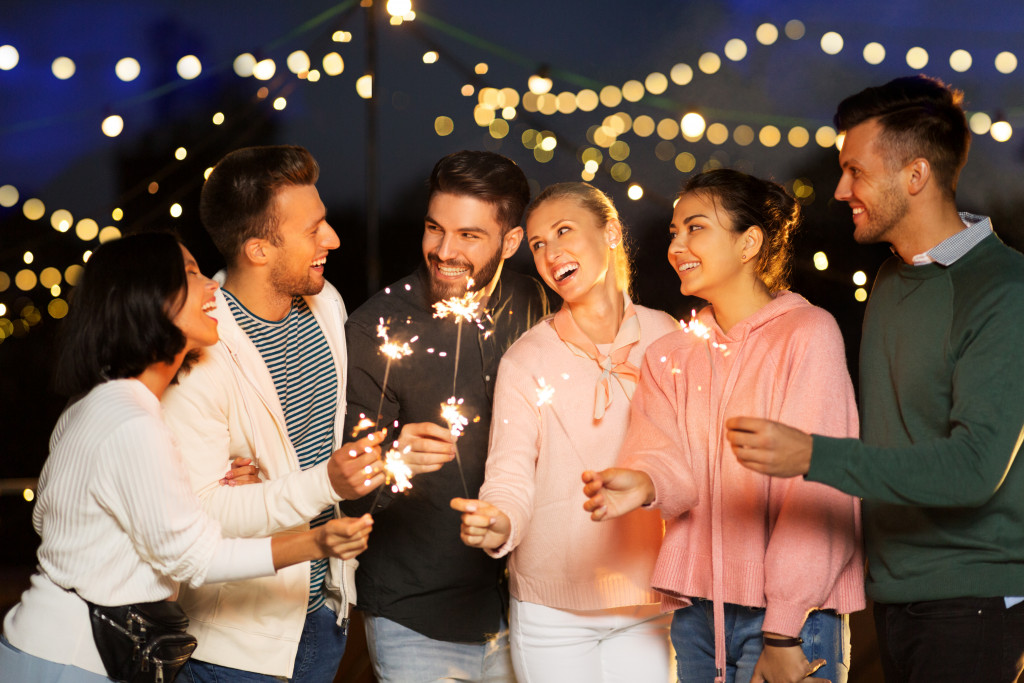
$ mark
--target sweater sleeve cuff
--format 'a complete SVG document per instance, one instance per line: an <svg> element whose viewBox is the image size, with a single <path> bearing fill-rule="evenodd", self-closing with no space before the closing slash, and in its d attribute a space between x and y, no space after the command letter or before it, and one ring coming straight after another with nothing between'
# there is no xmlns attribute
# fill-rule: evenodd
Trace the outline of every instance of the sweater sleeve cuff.
<svg viewBox="0 0 1024 683"><path fill-rule="evenodd" d="M517 540L517 525L514 518L506 513L510 521L510 530L508 538L501 546L493 549L484 549L487 555L493 558L498 559L506 556L518 545Z"/></svg>
<svg viewBox="0 0 1024 683"><path fill-rule="evenodd" d="M762 626L762 632L776 633L789 637L796 637L800 634L809 611L808 607L783 601L769 601Z"/></svg>
<svg viewBox="0 0 1024 683"><path fill-rule="evenodd" d="M250 539L246 538L223 539L218 546L207 571L204 583L210 583L226 581L236 581L275 575L271 545L271 538Z"/></svg>
<svg viewBox="0 0 1024 683"><path fill-rule="evenodd" d="M328 470L329 458L315 466L319 469L321 485L322 489L321 494L333 504L345 500L335 490L330 480Z"/></svg>

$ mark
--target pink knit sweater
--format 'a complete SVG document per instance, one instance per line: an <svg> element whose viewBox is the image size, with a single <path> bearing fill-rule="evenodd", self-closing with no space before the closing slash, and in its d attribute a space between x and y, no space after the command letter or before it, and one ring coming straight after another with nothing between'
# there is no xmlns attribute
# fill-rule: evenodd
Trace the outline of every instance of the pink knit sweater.
<svg viewBox="0 0 1024 683"><path fill-rule="evenodd" d="M737 415L774 419L808 432L837 437L856 437L858 423L853 391L846 366L843 341L833 317L795 294L782 291L767 305L724 335L708 306L697 317L710 330L708 341L684 329L652 343L645 356L642 377L634 397L629 429L622 452L621 465L648 472L657 491L653 507L659 508L668 525L651 585L663 593L662 606L670 608L689 604L688 596L766 609L763 630L796 637L809 611L826 607L845 614L865 607L859 501L830 487L799 478L777 479L753 472L739 465L724 435L724 420Z"/></svg>
<svg viewBox="0 0 1024 683"><path fill-rule="evenodd" d="M521 337L503 356L498 370L485 482L478 496L502 510L512 521L512 533L507 543L491 555L500 556L510 552L510 591L517 599L562 609L592 610L658 602L658 597L650 588L650 579L663 533L663 525L656 511L638 510L618 520L599 524L592 522L582 508L584 500L580 475L586 469L600 470L614 464L625 434L629 413L629 399L614 376L610 382L613 400L602 419L594 420L595 386L601 373L596 361L573 354L554 332L550 318L540 322ZM629 361L639 367L645 349L654 340L679 328L678 323L665 313L635 306L640 326L640 340L629 354ZM538 382L541 378L555 390L549 403L538 406Z"/></svg>

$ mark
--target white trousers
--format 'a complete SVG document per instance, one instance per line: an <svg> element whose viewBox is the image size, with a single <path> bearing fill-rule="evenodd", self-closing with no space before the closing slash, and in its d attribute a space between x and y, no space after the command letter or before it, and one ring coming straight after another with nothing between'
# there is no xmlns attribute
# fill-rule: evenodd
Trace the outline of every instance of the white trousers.
<svg viewBox="0 0 1024 683"><path fill-rule="evenodd" d="M658 605L645 605L594 611L561 610L512 598L510 608L510 628L512 661L518 683L665 683L670 680L671 660L669 637L671 614L662 614Z"/></svg>

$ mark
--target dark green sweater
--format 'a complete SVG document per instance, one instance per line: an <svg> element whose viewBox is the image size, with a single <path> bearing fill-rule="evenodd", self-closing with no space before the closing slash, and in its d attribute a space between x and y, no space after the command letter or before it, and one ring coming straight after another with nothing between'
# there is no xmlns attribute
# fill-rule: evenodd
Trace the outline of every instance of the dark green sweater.
<svg viewBox="0 0 1024 683"><path fill-rule="evenodd" d="M908 266L894 256L881 267L866 312L862 336L860 397L862 441L815 436L809 478L863 498L864 531L868 558L868 595L878 602L897 603L958 597L1024 596L1024 462L1014 465L1024 424L1024 256L1006 246L993 233L951 265Z"/></svg>

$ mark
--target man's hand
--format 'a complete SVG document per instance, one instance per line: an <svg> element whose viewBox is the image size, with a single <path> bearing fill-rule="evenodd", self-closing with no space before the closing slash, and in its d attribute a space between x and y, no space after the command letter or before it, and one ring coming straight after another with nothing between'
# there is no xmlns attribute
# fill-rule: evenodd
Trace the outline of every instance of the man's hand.
<svg viewBox="0 0 1024 683"><path fill-rule="evenodd" d="M219 482L223 486L234 486L260 483L259 470L259 466L253 462L250 458L242 457L237 457L232 460L230 469Z"/></svg>
<svg viewBox="0 0 1024 683"><path fill-rule="evenodd" d="M740 464L754 471L778 477L792 477L806 474L810 467L813 443L811 435L780 423L758 418L744 417L734 417L726 420L726 435Z"/></svg>
<svg viewBox="0 0 1024 683"><path fill-rule="evenodd" d="M751 679L751 683L797 683L804 680L817 681L826 681L827 679L808 678L816 671L827 662L823 659L817 659L812 663L807 660L800 646L782 647L764 646ZM785 636L765 633L766 636L781 638Z"/></svg>
<svg viewBox="0 0 1024 683"><path fill-rule="evenodd" d="M341 448L331 454L328 464L328 475L332 485L337 494L346 500L354 500L360 498L384 483L385 477L381 458L380 445L387 430L383 430L369 434L355 442L343 444Z"/></svg>
<svg viewBox="0 0 1024 683"><path fill-rule="evenodd" d="M500 547L508 540L511 529L511 524L509 518L497 508L484 501L472 499L454 498L450 503L452 508L463 513L461 520L460 537L467 546L488 549L494 549Z"/></svg>
<svg viewBox="0 0 1024 683"><path fill-rule="evenodd" d="M332 519L316 529L318 533L318 542L327 557L335 557L345 560L352 559L366 549L369 535L372 529L373 519L368 513L358 518L350 518Z"/></svg>
<svg viewBox="0 0 1024 683"><path fill-rule="evenodd" d="M430 422L405 424L402 428L398 438L398 449L403 452L403 460L413 472L413 476L436 471L455 458L455 441L449 429Z"/></svg>
<svg viewBox="0 0 1024 683"><path fill-rule="evenodd" d="M591 513L591 519L597 521L616 518L653 501L655 496L654 484L649 475L642 471L619 468L610 468L599 472L587 471L583 472L584 492L588 499L583 506L584 510Z"/></svg>

